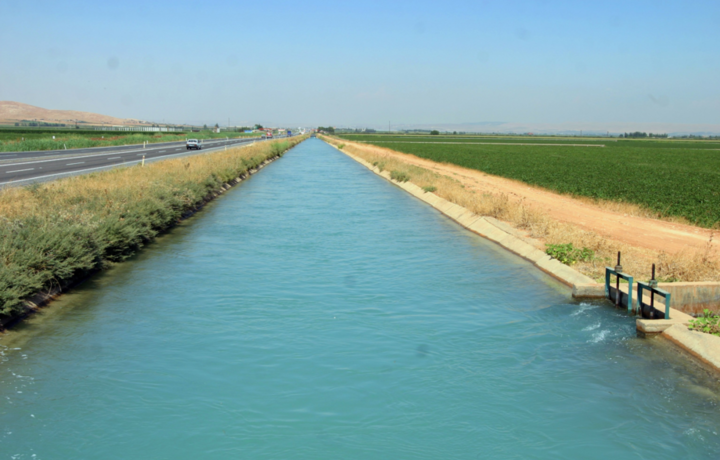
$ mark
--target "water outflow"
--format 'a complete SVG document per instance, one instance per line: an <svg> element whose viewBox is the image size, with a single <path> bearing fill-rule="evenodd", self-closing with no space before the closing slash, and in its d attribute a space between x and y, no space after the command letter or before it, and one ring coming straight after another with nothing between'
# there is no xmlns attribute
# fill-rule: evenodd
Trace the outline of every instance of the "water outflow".
<svg viewBox="0 0 720 460"><path fill-rule="evenodd" d="M572 303L568 291L528 264L462 228L317 139L302 144L145 250L141 256L97 277L18 330L2 338L5 362L0 365L0 458L336 459L567 458L717 458L719 421L717 388L710 377L683 362L663 341L636 339L632 320L607 304Z"/></svg>

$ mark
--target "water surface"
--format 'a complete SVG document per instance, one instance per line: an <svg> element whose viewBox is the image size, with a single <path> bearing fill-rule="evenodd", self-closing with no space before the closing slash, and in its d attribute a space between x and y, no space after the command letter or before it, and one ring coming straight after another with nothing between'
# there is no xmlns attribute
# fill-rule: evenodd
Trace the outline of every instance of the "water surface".
<svg viewBox="0 0 720 460"><path fill-rule="evenodd" d="M465 230L320 141L305 142L145 250L139 257L95 278L22 327L0 339L4 362L0 368L0 458L304 459L637 458L718 458L718 389L713 378L685 361L662 341L636 339L633 320L604 303L572 303L567 290L525 262Z"/></svg>

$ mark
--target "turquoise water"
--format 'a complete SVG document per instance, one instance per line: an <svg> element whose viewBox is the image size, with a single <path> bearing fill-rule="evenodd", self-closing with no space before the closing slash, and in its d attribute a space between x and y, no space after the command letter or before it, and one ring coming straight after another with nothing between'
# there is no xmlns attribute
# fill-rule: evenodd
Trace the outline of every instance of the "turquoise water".
<svg viewBox="0 0 720 460"><path fill-rule="evenodd" d="M305 142L145 250L139 257L95 278L22 327L0 339L4 362L0 367L0 458L71 459L137 458L142 459L299 459L652 458L718 458L720 419L716 379L686 362L661 340L636 339L633 321L606 303L573 303L567 290L521 260L465 230L320 141Z"/></svg>

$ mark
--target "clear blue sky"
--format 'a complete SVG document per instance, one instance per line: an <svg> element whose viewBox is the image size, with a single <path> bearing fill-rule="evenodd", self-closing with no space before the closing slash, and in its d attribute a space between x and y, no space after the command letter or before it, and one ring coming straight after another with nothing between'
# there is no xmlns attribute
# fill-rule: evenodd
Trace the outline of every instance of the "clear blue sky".
<svg viewBox="0 0 720 460"><path fill-rule="evenodd" d="M132 0L120 2L1 0L0 5L0 100L13 100L49 108L82 110L159 121L219 124L247 122L302 124L373 125L393 123L448 123L498 121L534 123L615 122L720 123L720 1L483 1L237 2L212 0L152 2Z"/></svg>

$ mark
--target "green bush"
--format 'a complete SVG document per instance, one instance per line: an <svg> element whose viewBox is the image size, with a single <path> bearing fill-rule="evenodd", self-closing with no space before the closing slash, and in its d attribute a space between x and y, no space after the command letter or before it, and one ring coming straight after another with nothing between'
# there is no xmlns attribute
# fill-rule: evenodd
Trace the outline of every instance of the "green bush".
<svg viewBox="0 0 720 460"><path fill-rule="evenodd" d="M587 262L593 260L594 256L594 251L584 247L582 249L574 247L571 242L567 244L551 244L547 245L546 253L566 265L572 265L578 262Z"/></svg>
<svg viewBox="0 0 720 460"><path fill-rule="evenodd" d="M290 146L289 142L285 141L283 142L276 142L271 145L272 153L276 155L282 155L282 153L286 151Z"/></svg>
<svg viewBox="0 0 720 460"><path fill-rule="evenodd" d="M431 193L436 191L438 189L434 186L424 186L423 189L426 193L430 192Z"/></svg>
<svg viewBox="0 0 720 460"><path fill-rule="evenodd" d="M720 336L720 316L714 314L707 309L705 309L702 316L689 321L688 329L706 333L713 335Z"/></svg>
<svg viewBox="0 0 720 460"><path fill-rule="evenodd" d="M406 182L410 180L410 176L406 173L394 170L392 171L391 172L391 179L396 181L399 182Z"/></svg>

